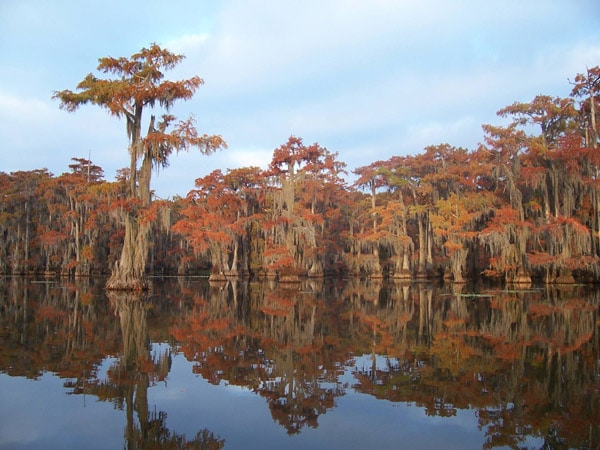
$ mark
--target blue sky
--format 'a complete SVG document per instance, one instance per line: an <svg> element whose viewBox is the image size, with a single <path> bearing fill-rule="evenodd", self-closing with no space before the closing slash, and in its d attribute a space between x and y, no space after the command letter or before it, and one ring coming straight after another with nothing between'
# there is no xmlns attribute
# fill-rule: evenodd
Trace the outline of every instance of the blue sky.
<svg viewBox="0 0 600 450"><path fill-rule="evenodd" d="M224 136L230 149L206 157L193 152L173 155L170 167L154 175L153 186L159 196L185 195L194 185L194 180L214 170L254 165L266 167L274 150L292 134L336 152L349 170L396 155L417 154L427 145L443 143L474 149L483 139L481 124L502 124L495 111L516 101L527 102L539 94L567 96L570 90L569 80L589 67L600 65L600 7L596 0L471 0L301 0L224 0L122 1L82 2L78 0L0 0L0 172L46 168L56 175L67 172L71 157L88 157L103 168L107 179L112 180L117 169L128 165L126 125L99 108L86 105L73 114L62 111L51 97L54 90L71 89L89 72L94 72L100 56L127 56L155 42L187 58L166 76L175 80L197 75L206 81L192 100L179 103L173 112L182 119L193 113L200 131Z"/></svg>

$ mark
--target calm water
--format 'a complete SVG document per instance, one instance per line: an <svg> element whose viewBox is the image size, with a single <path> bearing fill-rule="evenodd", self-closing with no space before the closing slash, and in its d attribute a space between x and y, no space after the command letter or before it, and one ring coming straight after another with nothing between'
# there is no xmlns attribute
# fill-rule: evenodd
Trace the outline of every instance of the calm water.
<svg viewBox="0 0 600 450"><path fill-rule="evenodd" d="M154 292L142 298L123 294L106 294L99 284L4 279L0 284L0 449L229 448L233 449L484 448L598 448L600 444L600 293L582 286L515 290L463 286L324 280L289 286L241 282L213 285L202 279L154 280Z"/></svg>

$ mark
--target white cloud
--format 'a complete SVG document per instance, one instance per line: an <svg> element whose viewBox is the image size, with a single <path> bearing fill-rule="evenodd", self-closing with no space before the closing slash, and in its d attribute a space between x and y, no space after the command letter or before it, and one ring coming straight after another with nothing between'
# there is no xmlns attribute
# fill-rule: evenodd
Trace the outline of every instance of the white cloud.
<svg viewBox="0 0 600 450"><path fill-rule="evenodd" d="M0 153L2 164L1 170L6 171L26 170L22 166L24 162L29 166L33 163L34 167L27 167L27 169L40 168L39 161L39 148L44 142L43 136L45 135L48 141L52 139L52 129L57 123L54 112L48 103L34 97L22 97L0 90L0 135L3 140L2 144L5 150ZM41 159L48 161L47 157Z"/></svg>
<svg viewBox="0 0 600 450"><path fill-rule="evenodd" d="M73 157L87 157L91 151L93 161L105 168L107 178L112 178L117 167L127 166L126 148L127 144L124 126L104 111L93 107L83 107L74 114L59 109L59 103L49 99L45 100L35 97L23 97L0 91L0 134L3 138L4 151L0 153L1 169L6 172L37 169L44 167L57 175L67 171Z"/></svg>
<svg viewBox="0 0 600 450"><path fill-rule="evenodd" d="M409 36L410 29L415 29L414 23L400 14L407 8L397 6L396 2L378 2L312 1L293 3L276 1L242 2L225 2L211 36L212 47L198 46L200 65L207 70L206 78L211 80L211 87L216 90L227 90L228 96L249 90L262 90L316 76L349 65L362 65L360 59L370 52L382 48L386 49L396 44L398 35ZM399 33L403 26L405 31Z"/></svg>
<svg viewBox="0 0 600 450"><path fill-rule="evenodd" d="M36 112L42 118L49 116L51 110L47 102L41 100L33 97L21 97L0 89L0 113L3 119L2 123L7 120L16 121L21 120L25 120L30 112Z"/></svg>
<svg viewBox="0 0 600 450"><path fill-rule="evenodd" d="M160 44L171 51L187 55L188 53L198 51L198 49L206 45L210 38L209 33L200 33L196 34L186 34L163 43Z"/></svg>
<svg viewBox="0 0 600 450"><path fill-rule="evenodd" d="M73 47L63 40L70 33L52 34L46 23L42 39L33 28L15 38L0 31L0 42L12 42L0 67L0 136L14 145L10 168L37 168L57 160L55 172L65 171L71 156L85 156L90 148L94 162L104 167L107 179L127 163L125 125L95 106L85 107L69 115L48 99L53 89L72 88L95 65L97 56L125 56L154 41L188 57L167 77L178 79L198 74L207 82L191 101L179 103L173 112L179 117L195 114L200 132L221 134L231 148L208 157L192 153L173 156L171 167L157 176L155 187L163 192L184 194L193 187L193 180L213 170L268 164L273 150L293 134L338 152L349 169L403 152L419 152L424 146L442 142L465 147L481 140L481 123L495 123L495 111L515 101L528 101L538 94L569 95L568 78L600 62L600 38L597 30L598 6L590 0L572 3L516 0L476 2L465 0L387 0L308 0L301 2L226 0L208 6L203 2L185 1L185 17L176 17L158 3L143 10L144 28L120 34L126 21L121 18L112 23L110 12L99 6L89 17L89 33L79 33ZM51 27L64 28L65 22L77 16L58 8L52 10L53 19L67 18ZM11 32L24 31L24 16L10 15ZM10 156L2 153L3 170ZM126 8L137 9L134 1Z"/></svg>

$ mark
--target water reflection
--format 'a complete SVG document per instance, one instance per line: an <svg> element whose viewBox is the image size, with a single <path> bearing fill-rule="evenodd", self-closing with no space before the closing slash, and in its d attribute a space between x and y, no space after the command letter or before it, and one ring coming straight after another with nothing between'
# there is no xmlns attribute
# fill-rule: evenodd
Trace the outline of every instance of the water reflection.
<svg viewBox="0 0 600 450"><path fill-rule="evenodd" d="M167 426L167 414L148 403L148 388L169 380L173 355L183 354L192 364L192 371L215 386L238 386L264 399L272 419L293 437L320 426L323 415L335 415L340 399L356 393L423 410L429 418L449 418L467 410L476 410L477 428L485 434L480 444L483 448L520 447L532 442L547 448L596 448L600 443L600 391L599 292L582 286L532 289L521 291L468 286L384 283L380 280L309 280L297 285L236 281L214 284L202 279L156 280L154 291L145 298L112 293L107 298L99 285L25 282L16 278L0 285L2 348L0 352L0 371L12 376L38 377L48 371L66 379L64 386L71 394L84 394L115 405L126 413L124 444L127 448L221 448L228 440L200 427L192 441ZM105 374L99 373L106 360L113 361Z"/></svg>
<svg viewBox="0 0 600 450"><path fill-rule="evenodd" d="M147 307L150 303L146 293L110 292L106 293L113 312L119 319L121 331L122 349L119 358L108 372L108 389L115 389L111 397L115 401L125 403L127 422L125 436L127 449L146 449L159 448L176 449L180 448L193 449L217 449L223 447L224 441L216 437L208 430L200 430L190 442L185 437L169 430L166 425L167 414L162 411L148 411L148 389L151 383L164 381L169 373L171 358L169 350L154 355L150 353L150 342L148 335Z"/></svg>

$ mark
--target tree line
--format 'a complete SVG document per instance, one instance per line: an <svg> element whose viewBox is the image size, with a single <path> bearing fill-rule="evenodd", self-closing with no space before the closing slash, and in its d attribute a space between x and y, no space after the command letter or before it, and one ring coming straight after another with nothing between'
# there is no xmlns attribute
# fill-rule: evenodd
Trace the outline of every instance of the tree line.
<svg viewBox="0 0 600 450"><path fill-rule="evenodd" d="M127 81L107 81L88 75L77 88L83 92L62 91L54 94L69 111L88 102L107 108L113 115L125 115L130 143L130 167L120 170L115 181L104 181L102 169L85 158L74 158L68 172L56 177L45 169L25 172L0 173L0 228L5 244L0 250L0 271L7 274L40 273L78 275L112 272L113 288L143 288L144 273L192 274L206 268L213 280L242 276L270 277L293 283L300 278L345 275L405 280L442 277L457 282L482 277L513 283L528 283L535 280L552 283L592 282L598 279L600 264L600 202L597 110L599 101L600 67L595 67L575 76L569 98L538 95L530 103L515 103L498 111L506 126L483 125L483 143L473 150L442 144L429 146L416 155L396 156L354 169L355 183L348 185L346 164L319 143L308 144L294 135L274 151L267 168L251 167L215 171L196 180L195 187L184 197L153 202L150 187L151 168L166 163L171 151L197 146L206 154L227 146L220 136L200 136L190 121L181 122L170 133L165 130L176 119L166 114L159 124L152 115L147 136L140 135L141 109L159 103L168 108L177 99L188 99L202 80L164 81L156 65L171 69L181 57L154 46L126 59L101 58L100 70L128 75Z"/></svg>

